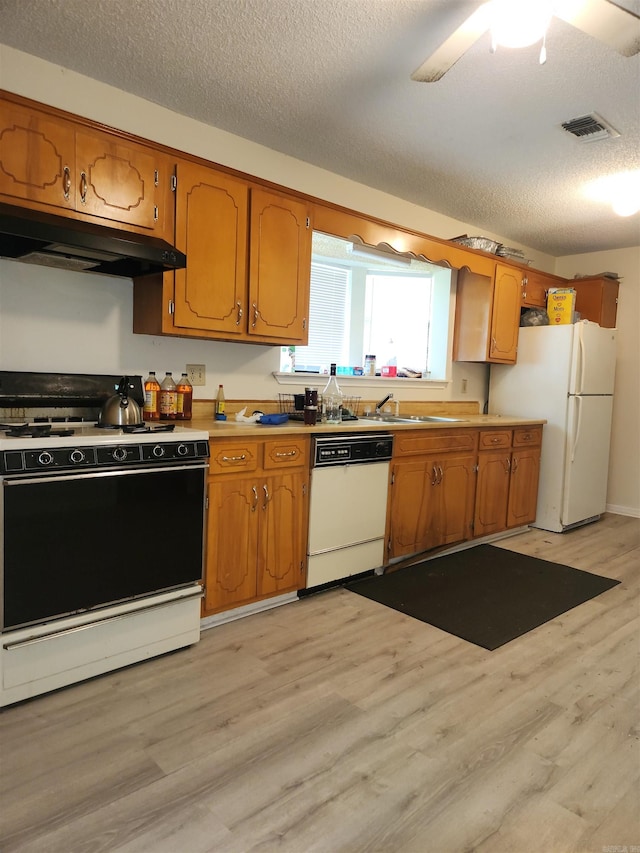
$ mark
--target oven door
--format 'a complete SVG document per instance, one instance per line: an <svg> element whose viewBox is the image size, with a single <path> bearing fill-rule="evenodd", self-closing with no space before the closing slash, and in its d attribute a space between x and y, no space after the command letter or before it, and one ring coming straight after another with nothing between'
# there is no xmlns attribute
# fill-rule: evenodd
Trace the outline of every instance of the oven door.
<svg viewBox="0 0 640 853"><path fill-rule="evenodd" d="M76 473L65 475L4 478L0 494L3 528L2 630L33 624L200 581L202 575L206 464Z"/></svg>

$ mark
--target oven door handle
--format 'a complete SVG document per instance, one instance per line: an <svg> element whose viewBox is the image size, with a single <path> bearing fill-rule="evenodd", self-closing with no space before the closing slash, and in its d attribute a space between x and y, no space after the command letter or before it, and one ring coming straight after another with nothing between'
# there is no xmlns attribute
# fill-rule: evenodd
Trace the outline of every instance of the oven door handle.
<svg viewBox="0 0 640 853"><path fill-rule="evenodd" d="M57 475L33 476L29 477L21 476L14 477L5 475L1 482L5 486L9 486L69 481L118 476L132 476L150 473L164 473L172 471L193 470L206 470L209 466L207 462L203 464L177 465L166 465L155 467L138 466L127 469L117 469L86 471L74 471L62 473Z"/></svg>

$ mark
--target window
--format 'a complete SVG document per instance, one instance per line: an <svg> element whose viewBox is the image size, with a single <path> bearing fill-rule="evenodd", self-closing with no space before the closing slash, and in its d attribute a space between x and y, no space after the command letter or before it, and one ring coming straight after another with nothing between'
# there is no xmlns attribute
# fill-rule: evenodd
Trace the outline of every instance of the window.
<svg viewBox="0 0 640 853"><path fill-rule="evenodd" d="M314 232L311 277L308 346L295 348L295 370L324 373L333 361L349 373L353 367L363 367L366 354L375 354L378 373L383 365L396 366L399 376L421 374L424 378L445 379L448 336L451 270L414 259L400 264L392 257L359 257L349 241ZM281 371L291 371L290 348L282 347Z"/></svg>

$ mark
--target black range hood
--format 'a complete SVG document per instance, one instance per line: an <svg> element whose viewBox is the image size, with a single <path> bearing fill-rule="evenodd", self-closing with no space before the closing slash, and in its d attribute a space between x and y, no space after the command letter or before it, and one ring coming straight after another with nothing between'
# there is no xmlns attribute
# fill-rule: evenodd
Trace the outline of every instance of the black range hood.
<svg viewBox="0 0 640 853"><path fill-rule="evenodd" d="M125 231L5 204L0 204L0 257L58 268L132 278L186 267L186 255L159 238Z"/></svg>

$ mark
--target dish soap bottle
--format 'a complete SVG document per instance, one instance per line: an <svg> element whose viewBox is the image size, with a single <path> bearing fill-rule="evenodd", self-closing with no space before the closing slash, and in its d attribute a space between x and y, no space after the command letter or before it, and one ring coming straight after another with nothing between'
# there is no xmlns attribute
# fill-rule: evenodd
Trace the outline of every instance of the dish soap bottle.
<svg viewBox="0 0 640 853"><path fill-rule="evenodd" d="M217 395L215 403L215 420L226 420L225 409L225 396L223 386L221 383L219 386Z"/></svg>
<svg viewBox="0 0 640 853"><path fill-rule="evenodd" d="M144 401L143 414L144 420L159 420L160 416L159 401L160 385L156 377L155 371L150 371L148 376L144 384Z"/></svg>
<svg viewBox="0 0 640 853"><path fill-rule="evenodd" d="M328 382L323 391L323 408L325 415L326 423L331 424L340 424L342 421L342 415L343 395L338 384L336 376L336 364L332 363L330 366L330 377Z"/></svg>
<svg viewBox="0 0 640 853"><path fill-rule="evenodd" d="M190 420L192 416L192 403L193 389L186 372L182 372L181 378L177 384L177 407L176 418L182 420Z"/></svg>

